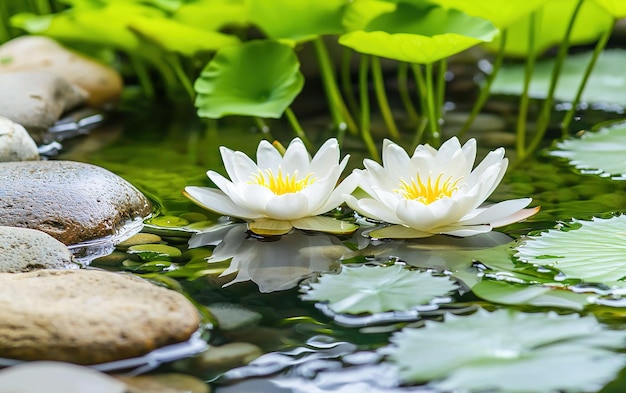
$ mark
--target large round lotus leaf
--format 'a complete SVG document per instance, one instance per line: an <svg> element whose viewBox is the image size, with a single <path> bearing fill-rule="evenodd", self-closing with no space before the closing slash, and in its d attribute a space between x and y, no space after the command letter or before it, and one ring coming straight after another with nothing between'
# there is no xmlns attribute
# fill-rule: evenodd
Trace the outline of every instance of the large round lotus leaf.
<svg viewBox="0 0 626 393"><path fill-rule="evenodd" d="M539 9L534 45L536 53L542 53L553 46L559 45L563 40L571 16L578 0L551 0ZM580 10L570 38L570 44L585 44L593 42L605 31L613 26L613 17L604 9L593 1L585 1ZM505 51L507 55L512 56L524 57L528 55L529 18L524 18L514 23L507 29L508 33ZM498 39L486 46L493 50L498 50L499 46Z"/></svg>
<svg viewBox="0 0 626 393"><path fill-rule="evenodd" d="M339 34L343 32L341 21L347 0L248 0L248 8L251 21L262 29L266 35L273 39L290 40L298 42L306 41L325 34Z"/></svg>
<svg viewBox="0 0 626 393"><path fill-rule="evenodd" d="M200 53L212 52L224 46L235 45L239 44L240 40L236 36L224 34L216 31L209 31L186 25L170 19L160 18L143 18L130 23L129 27L133 32L150 41L153 42L166 51L178 53L188 57L194 56Z"/></svg>
<svg viewBox="0 0 626 393"><path fill-rule="evenodd" d="M342 23L346 31L363 30L371 20L383 14L387 13L394 12L396 8L396 4L383 0L356 0L348 4L343 15Z"/></svg>
<svg viewBox="0 0 626 393"><path fill-rule="evenodd" d="M626 1L622 0L593 0L597 3L607 11L615 18L617 19L626 17Z"/></svg>
<svg viewBox="0 0 626 393"><path fill-rule="evenodd" d="M491 41L499 31L490 22L483 19L469 16L457 10L448 9L428 3L413 4L403 3L398 3L394 11L377 16L368 23L363 30L353 31L340 37L339 43L362 53L370 54L402 61L425 64L434 62L460 52L480 43Z"/></svg>
<svg viewBox="0 0 626 393"><path fill-rule="evenodd" d="M448 8L458 9L469 15L486 19L490 21L499 28L505 28L543 5L549 0L515 0L501 1L494 7L494 0L429 0L432 2Z"/></svg>
<svg viewBox="0 0 626 393"><path fill-rule="evenodd" d="M290 47L274 41L258 40L246 42L242 45L222 48L205 67L194 85L197 95L195 103L199 117L220 118L226 115L237 115L256 116L266 118L279 118L300 92L304 83L304 76L300 73L298 59Z"/></svg>
<svg viewBox="0 0 626 393"><path fill-rule="evenodd" d="M248 21L248 11L244 0L200 0L192 2L186 2L179 7L172 16L175 20L185 24L206 30L213 31L232 26L242 27L247 25Z"/></svg>

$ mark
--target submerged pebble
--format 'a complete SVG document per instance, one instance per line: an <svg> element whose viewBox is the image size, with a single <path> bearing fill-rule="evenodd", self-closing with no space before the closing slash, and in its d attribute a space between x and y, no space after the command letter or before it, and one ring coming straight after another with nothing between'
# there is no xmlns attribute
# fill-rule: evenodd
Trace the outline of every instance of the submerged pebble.
<svg viewBox="0 0 626 393"><path fill-rule="evenodd" d="M157 235L153 234L145 233L139 233L117 244L117 249L127 249L132 246L148 244L157 244L161 242L161 237Z"/></svg>
<svg viewBox="0 0 626 393"><path fill-rule="evenodd" d="M214 315L218 322L220 330L225 331L236 331L250 329L256 327L262 319L262 315L259 313L236 304L226 303L214 303L207 306L210 312Z"/></svg>
<svg viewBox="0 0 626 393"><path fill-rule="evenodd" d="M201 374L211 371L225 371L237 367L243 366L248 364L263 354L262 350L256 345L244 342L234 342L218 346L214 346L202 353L184 362L185 364Z"/></svg>

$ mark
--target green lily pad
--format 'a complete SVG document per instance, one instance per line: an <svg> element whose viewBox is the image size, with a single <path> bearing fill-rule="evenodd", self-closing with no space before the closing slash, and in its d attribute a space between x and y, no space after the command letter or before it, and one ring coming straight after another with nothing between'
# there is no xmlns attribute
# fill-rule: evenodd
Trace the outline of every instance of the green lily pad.
<svg viewBox="0 0 626 393"><path fill-rule="evenodd" d="M142 244L129 247L127 253L139 256L142 260L149 261L155 261L168 260L171 258L179 258L182 254L181 250L175 247L170 246L162 244Z"/></svg>
<svg viewBox="0 0 626 393"><path fill-rule="evenodd" d="M557 269L569 278L578 278L588 282L595 282L608 284L623 279L626 275L626 215L621 215L609 219L595 218L591 221L573 220L573 224L580 227L576 229L563 230L568 229L567 225L543 233L538 236L531 236L523 242L517 249L516 257L523 262L550 267Z"/></svg>
<svg viewBox="0 0 626 393"><path fill-rule="evenodd" d="M295 42L302 42L313 39L320 35L339 34L343 32L342 19L344 9L348 3L344 0L248 0L248 8L251 21L261 29L268 37L278 40L287 40Z"/></svg>
<svg viewBox="0 0 626 393"><path fill-rule="evenodd" d="M551 0L546 2L538 11L537 15L536 30L534 46L535 52L540 54L552 47L559 45L562 41L575 7L578 0ZM580 10L570 37L570 43L576 45L588 44L594 41L605 31L612 28L614 18L602 7L593 1L584 1ZM509 56L524 57L528 55L529 22L530 18L522 18L507 27L507 40L504 52ZM486 46L495 51L499 48L499 40L495 40ZM499 12L500 4L493 8L495 12Z"/></svg>
<svg viewBox="0 0 626 393"><path fill-rule="evenodd" d="M585 132L579 139L567 139L557 143L556 148L559 150L553 150L549 152L550 155L567 159L571 165L586 173L591 173L599 175L603 177L613 176L613 179L620 180L626 180L626 159L624 153L626 150L626 123L615 123L610 126L602 128L596 132Z"/></svg>
<svg viewBox="0 0 626 393"><path fill-rule="evenodd" d="M469 15L489 20L496 26L501 29L509 26L545 4L548 0L523 0L499 2L496 8L492 0L474 0L470 1L464 0L429 0L432 2L440 5L446 7L460 10Z"/></svg>
<svg viewBox="0 0 626 393"><path fill-rule="evenodd" d="M491 41L499 31L491 22L480 18L472 17L457 10L444 8L430 3L422 3L412 4L399 2L393 12L383 13L373 19L361 30L353 31L342 35L338 42L359 52L408 62L426 64L440 60L465 50L480 43Z"/></svg>
<svg viewBox="0 0 626 393"><path fill-rule="evenodd" d="M503 281L488 280L484 279L472 288L472 292L480 298L496 304L517 305L530 305L540 307L552 307L568 309L579 311L583 310L586 305L590 304L589 300L590 296L588 293L576 293L565 289L539 285L523 285L510 283Z"/></svg>
<svg viewBox="0 0 626 393"><path fill-rule="evenodd" d="M363 266L355 268L344 266L339 274L325 274L320 277L319 282L311 284L311 289L303 296L303 300L327 302L331 310L338 313L358 314L363 313L376 313L388 311L406 311L421 305L431 303L435 298L448 296L458 286L447 277L440 277L434 276L430 273L407 269L401 265L393 265L388 267L376 266Z"/></svg>
<svg viewBox="0 0 626 393"><path fill-rule="evenodd" d="M411 383L426 383L439 391L518 393L540 393L561 391L571 393L596 391L616 377L619 371L626 363L626 356L612 351L623 348L626 338L626 332L608 330L593 317L581 317L575 314L565 316L554 313L527 314L513 311L501 310L490 313L483 309L470 316L447 315L444 322L427 321L424 328L405 329L391 338L392 345L381 349L398 367L402 380Z"/></svg>
<svg viewBox="0 0 626 393"><path fill-rule="evenodd" d="M238 46L221 48L204 69L194 85L197 95L195 103L200 117L219 118L228 115L256 116L266 118L279 118L300 92L304 83L304 78L299 69L299 62L296 55L290 47L274 41L258 40L247 42Z"/></svg>

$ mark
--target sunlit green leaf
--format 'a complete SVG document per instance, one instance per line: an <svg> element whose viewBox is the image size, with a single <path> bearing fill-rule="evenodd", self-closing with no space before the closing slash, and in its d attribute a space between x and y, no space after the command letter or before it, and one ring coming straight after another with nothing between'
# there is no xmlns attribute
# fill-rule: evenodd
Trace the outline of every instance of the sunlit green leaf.
<svg viewBox="0 0 626 393"><path fill-rule="evenodd" d="M622 180L626 178L626 161L624 153L626 150L626 123L618 123L607 127L603 128L596 132L586 132L578 139L566 139L556 144L557 150L549 151L549 155L566 158L570 164L587 173L591 173L598 174L602 176L613 176Z"/></svg>
<svg viewBox="0 0 626 393"><path fill-rule="evenodd" d="M582 224L579 229L564 231L557 229L550 230L537 236L531 236L518 246L516 257L524 262L556 268L570 278L578 278L588 282L594 282L609 283L626 277L626 216L622 215L607 219L595 218L590 221L573 221Z"/></svg>
<svg viewBox="0 0 626 393"><path fill-rule="evenodd" d="M270 38L283 40L291 40L298 42L310 40L320 35L335 34L340 34L344 30L341 22L344 8L348 2L347 0L249 0L248 4L251 21L258 26Z"/></svg>
<svg viewBox="0 0 626 393"><path fill-rule="evenodd" d="M382 14L373 19L361 30L349 32L340 37L339 43L362 53L370 54L402 61L425 64L434 62L465 50L479 43L491 41L498 31L489 21L467 15L457 10L448 9L428 3L421 3L411 4L402 2L397 4L395 11Z"/></svg>
<svg viewBox="0 0 626 393"><path fill-rule="evenodd" d="M239 44L240 40L234 36L212 31L205 30L182 24L172 20L163 18L159 18L149 19L145 18L134 21L129 24L130 29L142 37L155 43L166 51L179 53L185 56L192 57L200 53L212 52L222 47Z"/></svg>
<svg viewBox="0 0 626 393"><path fill-rule="evenodd" d="M524 17L547 2L549 0L517 0L501 1L495 7L493 0L429 0L442 6L457 9L469 15L489 20L496 26L501 29L509 26L521 18Z"/></svg>
<svg viewBox="0 0 626 393"><path fill-rule="evenodd" d="M555 307L581 311L589 302L590 294L576 293L564 289L538 285L524 285L509 283L504 281L484 280L472 287L472 292L477 296L492 303L512 305L530 305L540 307Z"/></svg>
<svg viewBox="0 0 626 393"><path fill-rule="evenodd" d="M339 274L323 274L318 282L311 284L311 289L303 296L304 300L329 302L329 308L335 312L355 314L364 313L375 313L387 311L405 311L420 305L428 304L437 297L447 296L456 288L456 284L447 277L439 277L433 276L429 273L406 269L400 264L387 267L375 266L363 266L355 268L344 266Z"/></svg>
<svg viewBox="0 0 626 393"><path fill-rule="evenodd" d="M197 0L199 1L186 2L179 7L173 15L173 19L185 24L201 29L215 31L227 27L242 27L248 25L248 11L244 0Z"/></svg>
<svg viewBox="0 0 626 393"><path fill-rule="evenodd" d="M208 63L195 83L195 89L198 94L195 103L200 117L220 118L226 115L238 115L257 116L267 118L279 118L299 93L304 85L304 78L300 72L298 59L291 48L274 41L257 40L247 42L239 46L221 48L212 60Z"/></svg>
<svg viewBox="0 0 626 393"><path fill-rule="evenodd" d="M348 31L363 30L371 20L383 14L393 12L397 9L395 4L391 2L383 0L356 0L349 3L345 10L342 21L344 28Z"/></svg>
<svg viewBox="0 0 626 393"><path fill-rule="evenodd" d="M578 0L551 0L546 2L544 6L539 9L536 25L537 31L535 35L534 49L538 53L542 53L551 47L559 45L563 40L570 19ZM613 18L608 12L593 1L584 1L570 38L570 43L579 45L593 42L605 31L613 26ZM507 40L505 49L506 55L524 57L528 54L528 40L529 18L523 18L507 27ZM499 46L498 39L487 46L493 50L497 50ZM498 12L500 5L494 8L494 12Z"/></svg>
<svg viewBox="0 0 626 393"><path fill-rule="evenodd" d="M626 17L626 3L622 0L593 0L610 13L613 17L617 19Z"/></svg>
<svg viewBox="0 0 626 393"><path fill-rule="evenodd" d="M398 366L402 378L405 382L426 383L439 391L519 393L540 393L562 391L571 393L596 391L614 378L626 362L624 355L616 353L610 349L622 349L625 342L626 332L606 330L594 317L581 317L577 314L564 316L553 313L526 314L513 311L499 310L491 313L481 310L470 316L447 315L444 322L427 321L424 328L405 329L391 338L392 345L383 349Z"/></svg>

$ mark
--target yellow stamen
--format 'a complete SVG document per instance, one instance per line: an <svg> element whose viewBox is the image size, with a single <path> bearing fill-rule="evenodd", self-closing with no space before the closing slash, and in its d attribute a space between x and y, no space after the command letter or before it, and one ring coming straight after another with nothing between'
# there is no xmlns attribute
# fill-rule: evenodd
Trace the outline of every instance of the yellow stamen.
<svg viewBox="0 0 626 393"><path fill-rule="evenodd" d="M442 182L443 172L436 179L433 185L432 176L429 175L427 181L423 182L418 174L417 179L411 178L409 183L403 179L400 179L399 189L395 189L394 191L402 195L404 198L416 200L427 205L435 201L445 197L451 197L454 192L459 188L457 186L461 178L452 181L452 176L449 176L446 180Z"/></svg>
<svg viewBox="0 0 626 393"><path fill-rule="evenodd" d="M312 177L314 174L308 174L305 178L298 179L298 170L294 171L293 174L283 174L281 169L279 167L278 172L275 176L270 168L252 175L251 178L250 184L257 184L265 187L277 195L281 195L289 193L295 193L301 191L308 186L314 183L316 179Z"/></svg>

